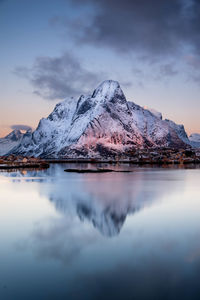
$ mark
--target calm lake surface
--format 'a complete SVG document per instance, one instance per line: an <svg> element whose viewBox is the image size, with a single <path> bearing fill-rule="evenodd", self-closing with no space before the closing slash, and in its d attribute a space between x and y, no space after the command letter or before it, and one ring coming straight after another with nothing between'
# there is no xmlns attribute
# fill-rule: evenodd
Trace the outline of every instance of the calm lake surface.
<svg viewBox="0 0 200 300"><path fill-rule="evenodd" d="M66 299L73 300L82 299L86 300L113 299L156 299L160 300L167 299L200 299L200 168L179 169L140 167L118 166L114 168L133 169L132 173L111 173L87 174L65 173L63 169L76 166L67 164L52 164L48 170L42 171L32 171L0 172L0 300L37 300ZM92 167L89 165L79 165L79 167Z"/></svg>

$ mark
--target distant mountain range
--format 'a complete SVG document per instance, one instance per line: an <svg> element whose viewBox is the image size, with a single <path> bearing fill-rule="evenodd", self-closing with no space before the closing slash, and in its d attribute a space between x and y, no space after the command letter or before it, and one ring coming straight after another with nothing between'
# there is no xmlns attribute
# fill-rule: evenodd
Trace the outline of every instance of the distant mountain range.
<svg viewBox="0 0 200 300"><path fill-rule="evenodd" d="M5 137L4 138L0 138L0 156L4 155L10 152L18 146L19 146L20 142L22 141L23 135L20 130L13 130L12 132Z"/></svg>
<svg viewBox="0 0 200 300"><path fill-rule="evenodd" d="M194 133L190 135L189 138L190 142L192 147L196 148L200 148L200 134L196 133Z"/></svg>
<svg viewBox="0 0 200 300"><path fill-rule="evenodd" d="M12 153L19 155L41 157L45 158L90 157L106 157L116 155L121 155L135 148L157 148L164 147L180 149L190 147L200 147L200 134L193 134L188 138L183 125L178 125L172 121L162 119L162 114L152 109L146 109L132 102L126 100L118 82L109 79L98 86L91 95L81 96L78 100L72 99L68 99L56 105L52 113L46 118L41 119L37 128L33 133L29 129L24 135L19 131L14 131L4 138L0 139L0 155Z"/></svg>

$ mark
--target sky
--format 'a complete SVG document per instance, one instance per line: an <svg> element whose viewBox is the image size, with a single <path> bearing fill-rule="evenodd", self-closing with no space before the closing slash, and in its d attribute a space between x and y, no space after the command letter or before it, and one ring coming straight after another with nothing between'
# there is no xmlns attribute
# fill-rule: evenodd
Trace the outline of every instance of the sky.
<svg viewBox="0 0 200 300"><path fill-rule="evenodd" d="M188 135L195 132L200 133L200 123L199 119L200 105L200 0L65 0L0 0L0 137L4 136L15 128L25 130L30 127L34 129L42 117L47 117L57 103L67 98L76 98L83 94L91 93L104 80L109 79L118 80L127 99L140 105L155 109L163 113L163 117L184 125Z"/></svg>

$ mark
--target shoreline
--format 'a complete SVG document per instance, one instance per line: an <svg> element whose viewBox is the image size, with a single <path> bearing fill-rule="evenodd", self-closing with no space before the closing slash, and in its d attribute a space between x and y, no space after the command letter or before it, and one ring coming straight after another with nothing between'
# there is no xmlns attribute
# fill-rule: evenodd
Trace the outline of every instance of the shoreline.
<svg viewBox="0 0 200 300"><path fill-rule="evenodd" d="M192 161L188 161L184 163L176 162L155 162L157 161L151 162L146 162L121 160L115 161L117 160L95 160L97 161L91 160L76 160L72 159L70 160L46 160L46 162L39 163L35 164L30 164L16 163L12 164L8 163L0 164L0 171L7 170L27 169L42 170L48 169L50 166L50 164L68 164L72 163L78 165L76 171L80 169L79 163L80 164L107 164L112 165L127 164L140 167L144 166L153 167L157 167L155 166L166 168L166 167L183 168L187 166L191 166L198 167L200 168L200 162Z"/></svg>
<svg viewBox="0 0 200 300"><path fill-rule="evenodd" d="M106 155L101 157L75 157L53 158L44 158L26 157L19 155L0 156L0 169L20 169L27 168L44 169L49 168L49 164L63 163L68 164L73 163L77 164L81 163L86 164L86 163L95 164L117 164L148 165L156 165L163 166L172 165L170 166L177 165L181 166L188 165L200 165L200 149L175 149L163 148L161 149L154 149L150 150L146 149L136 149L132 152L120 154L113 156Z"/></svg>
<svg viewBox="0 0 200 300"><path fill-rule="evenodd" d="M124 164L143 165L177 165L196 164L200 164L200 160L189 160L181 162L177 161L150 161L144 160L146 161L134 160L102 160L84 159L62 159L64 160L58 159L46 159L46 162L50 164L63 163L84 163L97 164L101 163L114 164Z"/></svg>

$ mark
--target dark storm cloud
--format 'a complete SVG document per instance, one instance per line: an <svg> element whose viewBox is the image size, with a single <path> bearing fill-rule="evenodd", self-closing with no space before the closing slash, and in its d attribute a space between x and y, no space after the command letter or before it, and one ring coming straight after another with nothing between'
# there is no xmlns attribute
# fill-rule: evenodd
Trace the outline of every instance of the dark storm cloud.
<svg viewBox="0 0 200 300"><path fill-rule="evenodd" d="M200 0L175 0L171 1L167 0L101 0L85 0L84 6L86 2L95 7L93 17L89 19L83 17L69 22L68 27L79 42L83 43L87 43L102 47L106 46L125 53L133 52L141 55L145 52L152 60L152 54L158 58L164 55L174 55L183 49L183 47L189 46L193 52L200 54ZM73 0L73 4L82 6L82 1L78 0Z"/></svg>
<svg viewBox="0 0 200 300"><path fill-rule="evenodd" d="M26 131L33 128L31 128L31 127L27 125L18 124L16 125L12 125L9 127L13 130L21 130Z"/></svg>
<svg viewBox="0 0 200 300"><path fill-rule="evenodd" d="M71 54L66 53L59 57L38 57L31 68L17 67L13 72L19 76L24 77L28 79L34 88L34 93L46 99L61 99L70 96L76 96L89 91L87 90L97 85L101 79L101 74L97 75L83 67L77 59Z"/></svg>

